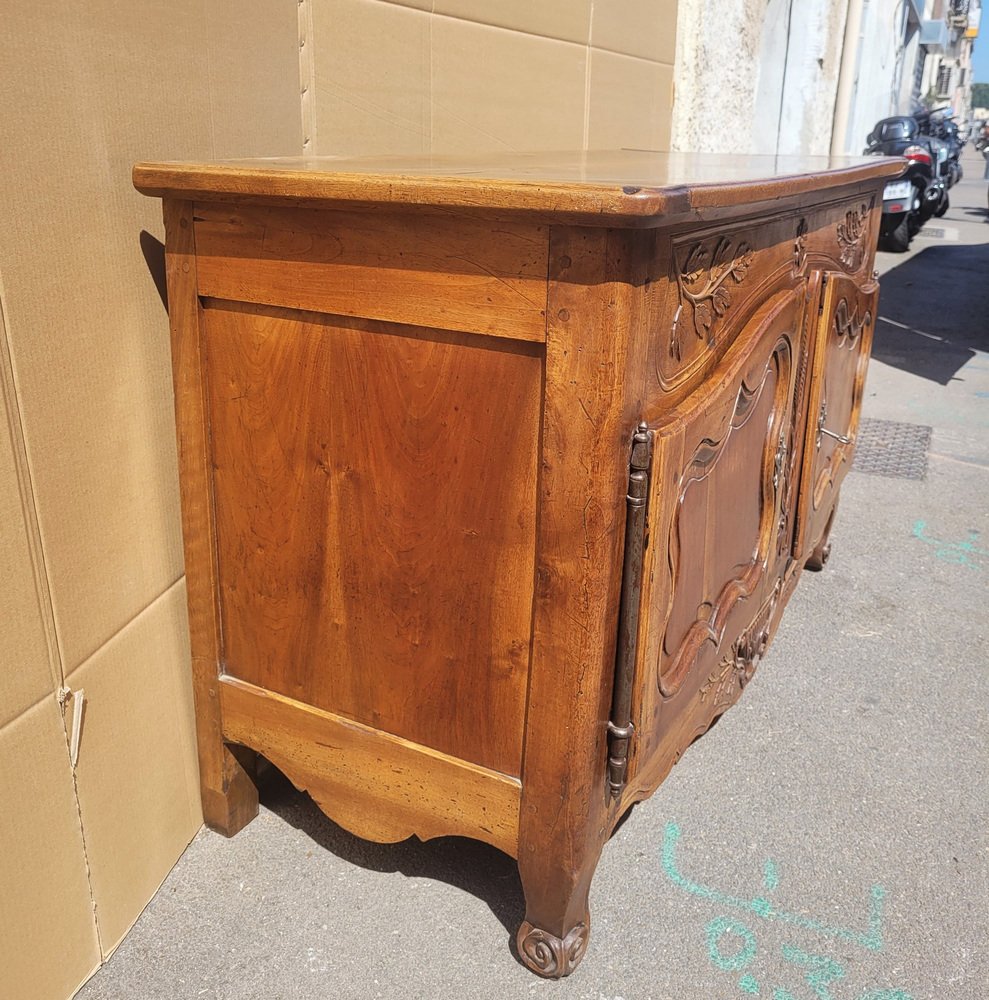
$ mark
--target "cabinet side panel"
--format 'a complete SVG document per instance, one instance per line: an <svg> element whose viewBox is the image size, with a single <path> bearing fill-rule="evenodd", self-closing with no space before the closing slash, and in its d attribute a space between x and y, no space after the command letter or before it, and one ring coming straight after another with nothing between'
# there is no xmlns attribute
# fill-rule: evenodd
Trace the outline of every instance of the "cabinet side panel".
<svg viewBox="0 0 989 1000"><path fill-rule="evenodd" d="M310 705L509 775L519 775L531 628L536 483L542 348L488 337L210 300L205 310L224 663L227 674Z"/></svg>

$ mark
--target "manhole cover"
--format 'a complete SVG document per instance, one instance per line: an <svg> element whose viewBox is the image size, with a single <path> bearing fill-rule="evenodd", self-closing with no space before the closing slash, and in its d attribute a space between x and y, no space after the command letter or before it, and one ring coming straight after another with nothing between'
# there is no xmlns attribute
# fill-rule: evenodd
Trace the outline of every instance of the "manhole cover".
<svg viewBox="0 0 989 1000"><path fill-rule="evenodd" d="M863 418L859 425L853 471L888 477L921 480L926 478L928 454L932 431L929 426L898 422Z"/></svg>

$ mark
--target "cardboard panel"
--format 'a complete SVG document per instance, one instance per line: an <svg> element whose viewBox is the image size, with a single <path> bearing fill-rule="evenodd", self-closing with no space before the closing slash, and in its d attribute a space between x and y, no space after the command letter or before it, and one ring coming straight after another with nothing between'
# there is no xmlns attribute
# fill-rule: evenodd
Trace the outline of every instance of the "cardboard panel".
<svg viewBox="0 0 989 1000"><path fill-rule="evenodd" d="M382 0L382 2L392 3L396 5L408 7L428 12L432 12L434 0Z"/></svg>
<svg viewBox="0 0 989 1000"><path fill-rule="evenodd" d="M160 232L160 207L127 190L131 161L154 150L164 156L209 154L208 115L188 113L191 106L202 108L208 82L205 52L196 39L205 26L201 19L178 17L147 2L98 16L79 6L50 19L41 7L20 6L7 12L7 50L0 86L9 167L0 192L0 262L7 292L9 337L59 631L67 666L82 660L181 574L166 316L141 256L140 231ZM45 126L58 136L59 157L37 138ZM37 87L39 77L53 81L51 86Z"/></svg>
<svg viewBox="0 0 989 1000"><path fill-rule="evenodd" d="M66 677L67 684L74 690L85 689L85 707L76 777L103 953L107 956L117 945L201 825L192 702L184 583L177 584L123 629L91 659Z"/></svg>
<svg viewBox="0 0 989 1000"><path fill-rule="evenodd" d="M56 1000L70 995L99 966L100 954L86 871L84 851L60 711L54 696L49 696L0 729L0 879L0 994L13 1000Z"/></svg>
<svg viewBox="0 0 989 1000"><path fill-rule="evenodd" d="M210 95L213 155L218 158L298 155L302 147L298 18L292 4L272 3L268 0L206 0L208 29Z"/></svg>
<svg viewBox="0 0 989 1000"><path fill-rule="evenodd" d="M459 20L437 17L432 26L432 151L438 153L465 153L514 150L578 149L583 147L586 67L586 47Z"/></svg>
<svg viewBox="0 0 989 1000"><path fill-rule="evenodd" d="M417 153L428 151L430 114L429 101L429 39L430 17L421 11L373 0L327 0L312 7L316 97L314 103L316 150L320 155L337 154Z"/></svg>
<svg viewBox="0 0 989 1000"><path fill-rule="evenodd" d="M636 56L673 65L675 57L677 14L677 0L622 0L618 2L594 3L590 42L594 47L606 49L616 53Z"/></svg>
<svg viewBox="0 0 989 1000"><path fill-rule="evenodd" d="M251 153L251 143L282 150L290 130L280 123L271 144L256 139L266 129L254 101L271 76L260 56L272 18L258 20L248 40L224 33L223 20L207 17L203 3L162 4L140 0L130 5L104 4L68 7L54 20L42 6L18 5L5 13L5 59L0 75L0 102L4 109L5 178L0 188L0 269L5 280L8 334L55 614L66 670L81 662L182 574L168 335L165 311L142 255L142 229L161 239L160 204L136 194L129 181L132 162L146 158L208 158L214 153L213 122L225 152ZM215 80L211 44L247 54L240 78ZM296 96L282 116L296 122L300 107ZM286 76L299 75L296 53ZM295 25L295 7L281 15ZM272 117L267 95L260 105Z"/></svg>
<svg viewBox="0 0 989 1000"><path fill-rule="evenodd" d="M30 496L22 496L10 423L16 424L15 400L10 399L11 385L4 377L7 357L2 316L0 311L0 606L3 610L0 631L0 729L56 687L55 667L50 661L44 621L36 585L24 504Z"/></svg>
<svg viewBox="0 0 989 1000"><path fill-rule="evenodd" d="M586 45L589 38L591 15L591 0L541 0L537 3L527 0L500 0L496 3L486 0L435 0L432 9L434 13L513 30Z"/></svg>
<svg viewBox="0 0 989 1000"><path fill-rule="evenodd" d="M632 148L636 149L669 150L673 89L673 70L670 66L594 49L591 54L588 143L590 149Z"/></svg>

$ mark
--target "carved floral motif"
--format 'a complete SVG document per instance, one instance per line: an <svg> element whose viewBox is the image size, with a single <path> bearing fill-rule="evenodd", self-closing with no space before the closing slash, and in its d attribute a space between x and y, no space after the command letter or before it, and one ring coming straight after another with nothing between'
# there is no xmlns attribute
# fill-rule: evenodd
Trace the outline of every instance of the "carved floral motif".
<svg viewBox="0 0 989 1000"><path fill-rule="evenodd" d="M732 302L731 284L741 284L752 262L752 247L745 241L736 242L726 237L720 237L712 248L709 243L697 243L691 247L676 276L680 294L680 304L675 314L670 341L670 353L678 362L682 356L682 340L687 322L685 311L690 310L694 332L699 339L706 340L716 319L726 313Z"/></svg>
<svg viewBox="0 0 989 1000"><path fill-rule="evenodd" d="M747 658L746 639L743 633L732 645L700 689L699 696L701 703L705 703L710 696L715 708L729 705L733 698L737 684L739 690L744 687L754 672L754 663Z"/></svg>
<svg viewBox="0 0 989 1000"><path fill-rule="evenodd" d="M802 272L806 263L807 251L808 224L805 218L800 218L798 225L793 250L793 269L795 274Z"/></svg>
<svg viewBox="0 0 989 1000"><path fill-rule="evenodd" d="M518 945L520 953L527 966L534 971L548 978L559 978L569 975L580 962L586 950L589 937L589 929L586 922L578 923L563 939L561 939L524 921L518 933Z"/></svg>
<svg viewBox="0 0 989 1000"><path fill-rule="evenodd" d="M857 306L850 311L846 298L841 298L837 304L834 315L834 328L836 335L840 338L848 337L851 343L855 342L867 326L871 323L872 318L870 310L866 310L860 315Z"/></svg>
<svg viewBox="0 0 989 1000"><path fill-rule="evenodd" d="M703 704L711 697L712 708L726 708L733 701L737 687L740 692L753 676L758 662L769 644L769 627L782 590L782 579L778 579L770 597L760 612L755 622L744 632L738 636L699 690L699 699Z"/></svg>
<svg viewBox="0 0 989 1000"><path fill-rule="evenodd" d="M787 440L787 427L783 427L780 432L775 460L773 482L778 513L777 526L777 556L781 556L789 541L787 534L789 515L791 488L792 457Z"/></svg>
<svg viewBox="0 0 989 1000"><path fill-rule="evenodd" d="M858 208L847 211L843 220L837 224L837 238L840 249L840 261L850 270L854 270L859 266L863 258L865 249L865 240L869 210L867 205L863 204Z"/></svg>

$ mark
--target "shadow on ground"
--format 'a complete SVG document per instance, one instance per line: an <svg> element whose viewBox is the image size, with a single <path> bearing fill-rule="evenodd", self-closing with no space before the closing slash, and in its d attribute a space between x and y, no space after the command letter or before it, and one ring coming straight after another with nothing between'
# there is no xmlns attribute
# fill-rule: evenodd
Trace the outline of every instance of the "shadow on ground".
<svg viewBox="0 0 989 1000"><path fill-rule="evenodd" d="M258 777L258 786L262 804L285 821L311 838L317 845L349 863L371 870L385 873L398 872L408 877L425 878L443 882L469 893L484 902L509 933L512 940L524 917L524 897L515 860L492 846L468 838L450 837L423 842L414 838L394 844L378 844L356 837L326 817L309 796L299 792L279 770L265 761Z"/></svg>
<svg viewBox="0 0 989 1000"><path fill-rule="evenodd" d="M989 244L975 245L931 245L882 276L878 320L875 331L872 357L882 362L946 386L978 350L989 350Z"/></svg>

